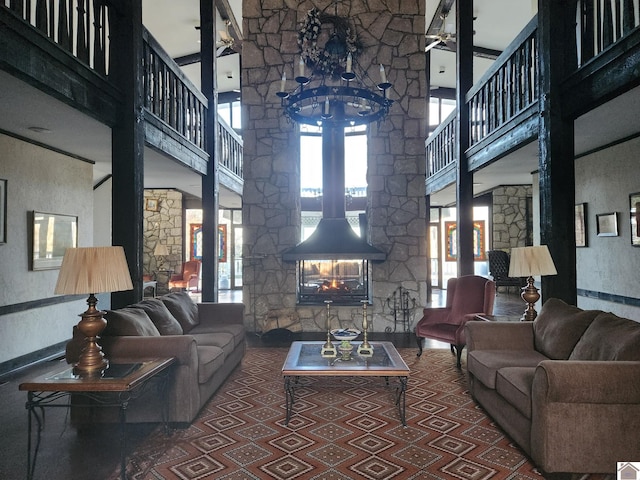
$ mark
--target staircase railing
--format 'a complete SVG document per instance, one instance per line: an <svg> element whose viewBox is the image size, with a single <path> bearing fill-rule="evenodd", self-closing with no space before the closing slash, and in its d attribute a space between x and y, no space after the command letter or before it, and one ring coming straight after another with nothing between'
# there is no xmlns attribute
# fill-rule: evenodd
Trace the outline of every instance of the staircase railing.
<svg viewBox="0 0 640 480"><path fill-rule="evenodd" d="M426 155L426 174L428 178L443 170L456 161L456 125L455 120L457 116L457 108L441 123L427 139L425 143Z"/></svg>
<svg viewBox="0 0 640 480"><path fill-rule="evenodd" d="M0 0L0 4L6 7L18 16L34 26L52 41L59 45L98 73L104 75L108 74L108 50L107 46L109 33L109 5L103 0Z"/></svg>

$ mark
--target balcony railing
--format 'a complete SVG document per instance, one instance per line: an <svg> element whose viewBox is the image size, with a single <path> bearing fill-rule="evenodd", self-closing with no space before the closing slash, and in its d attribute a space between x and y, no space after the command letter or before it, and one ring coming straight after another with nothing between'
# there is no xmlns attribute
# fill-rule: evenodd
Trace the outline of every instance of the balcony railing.
<svg viewBox="0 0 640 480"><path fill-rule="evenodd" d="M577 17L578 21L577 30L578 57L577 62L578 66L583 65L625 36L640 25L640 19L633 0L613 0L602 2L598 0L578 0L577 9Z"/></svg>
<svg viewBox="0 0 640 480"><path fill-rule="evenodd" d="M59 45L98 73L104 75L108 74L108 63L109 9L107 2L99 0L0 0L0 5L3 5L27 22L31 24L51 40Z"/></svg>
<svg viewBox="0 0 640 480"><path fill-rule="evenodd" d="M187 77L145 28L144 33L143 55L144 83L143 87L144 107L179 133L183 137L205 151L205 124L207 104L207 99Z"/></svg>
<svg viewBox="0 0 640 480"><path fill-rule="evenodd" d="M537 86L538 82L537 50L536 35L538 18L534 18L469 92L466 97L470 115L470 147L485 140L526 109L533 107L538 98ZM633 0L614 0L603 2L599 0L578 0L576 33L577 55L576 64L579 68L626 36L640 25L640 14L636 10ZM436 129L426 142L427 177L432 176L457 161L455 149L456 143L456 131L455 126L456 110Z"/></svg>
<svg viewBox="0 0 640 480"><path fill-rule="evenodd" d="M218 115L219 132L218 135L220 156L219 161L220 165L226 168L240 178L243 178L243 142L241 137Z"/></svg>

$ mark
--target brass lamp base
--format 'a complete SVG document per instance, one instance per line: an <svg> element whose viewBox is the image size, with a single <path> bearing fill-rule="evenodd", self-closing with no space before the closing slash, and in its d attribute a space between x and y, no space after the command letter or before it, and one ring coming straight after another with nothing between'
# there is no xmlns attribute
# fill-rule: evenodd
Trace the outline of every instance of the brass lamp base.
<svg viewBox="0 0 640 480"><path fill-rule="evenodd" d="M105 312L96 309L97 299L92 293L87 301L89 306L88 310L81 315L82 319L77 325L78 329L86 338L86 344L81 353L78 361L73 370L74 374L85 377L94 376L100 376L109 364L97 342L97 340L104 329L107 323L103 316Z"/></svg>
<svg viewBox="0 0 640 480"><path fill-rule="evenodd" d="M527 280L527 286L522 288L521 298L527 303L527 307L520 320L523 321L534 321L537 316L537 313L534 307L535 304L540 298L539 290L534 286L534 280L532 276L529 276Z"/></svg>

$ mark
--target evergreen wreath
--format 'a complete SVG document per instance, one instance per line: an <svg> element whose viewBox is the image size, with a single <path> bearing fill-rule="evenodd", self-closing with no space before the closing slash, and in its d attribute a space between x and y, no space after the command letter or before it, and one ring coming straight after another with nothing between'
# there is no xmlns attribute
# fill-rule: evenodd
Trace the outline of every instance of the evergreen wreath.
<svg viewBox="0 0 640 480"><path fill-rule="evenodd" d="M297 42L300 49L302 59L315 73L337 77L345 70L346 62L346 54L351 53L353 60L362 49L354 29L347 19L322 13L315 7L308 12L305 20L298 34ZM333 25L335 35L346 47L345 58L338 58L318 46L318 40L324 23L329 23Z"/></svg>

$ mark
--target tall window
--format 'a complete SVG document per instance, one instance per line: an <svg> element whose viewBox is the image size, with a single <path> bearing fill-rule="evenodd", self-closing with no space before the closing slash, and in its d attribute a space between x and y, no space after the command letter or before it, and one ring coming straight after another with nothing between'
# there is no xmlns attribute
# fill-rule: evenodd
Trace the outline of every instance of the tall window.
<svg viewBox="0 0 640 480"><path fill-rule="evenodd" d="M305 125L300 125L300 193L302 201L302 236L303 240L312 233L321 217L322 204L320 200L322 193L322 128ZM366 126L345 127L345 178L346 216L353 229L359 234L359 213L363 213L367 194L367 135Z"/></svg>

